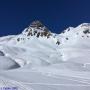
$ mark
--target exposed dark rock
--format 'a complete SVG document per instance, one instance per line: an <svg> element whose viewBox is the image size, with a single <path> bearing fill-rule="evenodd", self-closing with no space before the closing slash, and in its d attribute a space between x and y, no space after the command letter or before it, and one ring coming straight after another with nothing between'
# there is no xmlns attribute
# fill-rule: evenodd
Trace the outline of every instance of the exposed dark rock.
<svg viewBox="0 0 90 90"><path fill-rule="evenodd" d="M86 30L82 32L85 33L83 34L87 34L90 33L89 29Z"/></svg>
<svg viewBox="0 0 90 90"><path fill-rule="evenodd" d="M68 40L68 38L65 39Z"/></svg>
<svg viewBox="0 0 90 90"><path fill-rule="evenodd" d="M60 41L57 41L56 44L60 45Z"/></svg>
<svg viewBox="0 0 90 90"><path fill-rule="evenodd" d="M20 38L17 38L18 43L20 40Z"/></svg>
<svg viewBox="0 0 90 90"><path fill-rule="evenodd" d="M37 35L38 38L40 36L40 32L38 32Z"/></svg>

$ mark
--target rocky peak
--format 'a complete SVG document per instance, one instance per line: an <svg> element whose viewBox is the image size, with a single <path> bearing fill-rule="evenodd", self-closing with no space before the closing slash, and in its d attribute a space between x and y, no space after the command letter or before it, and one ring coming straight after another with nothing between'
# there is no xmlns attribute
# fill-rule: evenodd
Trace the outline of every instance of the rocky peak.
<svg viewBox="0 0 90 90"><path fill-rule="evenodd" d="M38 29L39 28L43 28L44 26L40 21L36 20L37 21L33 21L30 25L30 27L37 28Z"/></svg>
<svg viewBox="0 0 90 90"><path fill-rule="evenodd" d="M28 28L25 29L22 33L27 36L29 37L30 36L34 36L39 37L39 36L43 37L44 36L48 38L51 36L51 33L49 29L40 22L41 21L35 20L37 21L33 21Z"/></svg>

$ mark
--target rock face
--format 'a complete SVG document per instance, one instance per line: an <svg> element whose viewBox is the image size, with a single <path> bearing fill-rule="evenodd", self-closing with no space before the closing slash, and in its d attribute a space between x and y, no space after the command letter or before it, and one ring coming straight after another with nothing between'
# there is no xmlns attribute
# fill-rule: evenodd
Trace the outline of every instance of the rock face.
<svg viewBox="0 0 90 90"><path fill-rule="evenodd" d="M29 36L27 37L32 36L41 37L39 36L43 37L44 36L48 38L51 36L51 33L47 27L43 25L40 21L33 21L28 28L27 28L22 32L23 34Z"/></svg>
<svg viewBox="0 0 90 90"><path fill-rule="evenodd" d="M17 35L16 40L16 42L15 41L14 39L13 42L15 42L15 43L20 42L26 42L26 40L29 40L33 38L39 39L42 38L46 39L44 38L48 39L52 39L51 38L55 39L56 35L55 37L56 33L54 36L54 33L53 33L44 25L39 21L33 21L28 27L23 30L21 34ZM56 38L55 43L55 44L59 45L60 44L59 39ZM57 42L58 42L58 43L57 44Z"/></svg>

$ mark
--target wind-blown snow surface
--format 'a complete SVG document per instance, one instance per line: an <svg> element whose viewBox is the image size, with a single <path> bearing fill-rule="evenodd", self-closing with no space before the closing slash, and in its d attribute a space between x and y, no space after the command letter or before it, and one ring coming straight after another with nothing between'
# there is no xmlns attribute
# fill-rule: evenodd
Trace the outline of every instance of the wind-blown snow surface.
<svg viewBox="0 0 90 90"><path fill-rule="evenodd" d="M17 87L18 89L19 90L90 90L90 24L86 23L84 23L75 28L74 27L70 27L60 34L56 34L51 32L44 26L38 21L37 21L35 22L34 22L20 34L19 35L15 35L2 37L0 39L0 87Z"/></svg>

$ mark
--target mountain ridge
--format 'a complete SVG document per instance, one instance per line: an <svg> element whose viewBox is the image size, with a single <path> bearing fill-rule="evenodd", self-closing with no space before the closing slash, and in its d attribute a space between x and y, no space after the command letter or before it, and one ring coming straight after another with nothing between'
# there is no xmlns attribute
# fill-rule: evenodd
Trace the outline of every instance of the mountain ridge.
<svg viewBox="0 0 90 90"><path fill-rule="evenodd" d="M8 43L13 44L14 42L14 45L18 43L19 43L19 44L23 42L23 45L28 39L28 41L32 39L33 38L38 38L36 39L45 38L49 39L53 38L55 44L63 46L61 45L68 45L70 43L72 44L73 41L75 43L78 39L82 39L83 37L83 40L86 36L89 40L90 34L89 35L90 31L90 23L83 23L79 25L76 27L70 27L64 30L59 34L54 33L52 32L38 20L34 21L26 28L22 31L23 32L17 35L10 35L10 39L8 35L8 39L4 37L1 37L0 43L5 43L6 41L8 45ZM74 40L70 41L69 39L73 38L72 39L74 38Z"/></svg>

